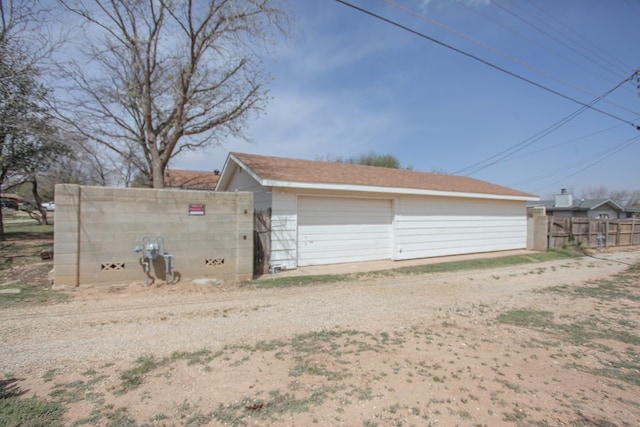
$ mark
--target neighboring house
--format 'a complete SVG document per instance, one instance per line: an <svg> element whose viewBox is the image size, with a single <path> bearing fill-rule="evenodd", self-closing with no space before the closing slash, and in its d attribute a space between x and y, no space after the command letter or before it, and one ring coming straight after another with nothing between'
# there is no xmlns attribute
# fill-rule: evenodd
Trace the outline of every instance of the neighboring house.
<svg viewBox="0 0 640 427"><path fill-rule="evenodd" d="M164 174L165 184L165 188L174 188L194 190L207 190L214 191L220 175L220 171L199 171L176 169L166 169Z"/></svg>
<svg viewBox="0 0 640 427"><path fill-rule="evenodd" d="M271 208L271 265L286 269L296 268L300 266L387 259L398 260L470 253L508 250L525 248L527 239L527 201L538 199L534 195L467 177L333 162L313 161L236 153L229 153L215 191L249 191L254 193L254 206L256 210Z"/></svg>
<svg viewBox="0 0 640 427"><path fill-rule="evenodd" d="M563 188L560 194L556 195L553 200L545 200L534 202L529 202L529 206L544 206L548 216L561 217L579 217L597 219L613 219L628 218L628 210L610 199L577 199Z"/></svg>

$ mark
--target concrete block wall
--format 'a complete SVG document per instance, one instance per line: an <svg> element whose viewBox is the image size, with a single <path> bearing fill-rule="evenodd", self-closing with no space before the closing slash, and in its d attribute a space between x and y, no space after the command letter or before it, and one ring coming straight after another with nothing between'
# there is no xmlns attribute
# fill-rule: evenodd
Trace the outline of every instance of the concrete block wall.
<svg viewBox="0 0 640 427"><path fill-rule="evenodd" d="M184 190L89 187L60 183L55 189L56 215L54 229L54 284L71 286L145 281L144 268L140 261L141 254L134 252L135 247L142 245L142 240L146 235L154 243L158 235L164 239L165 252L173 254L176 276L182 281L198 278L213 278L228 281L246 280L252 278L253 258L253 194L246 192L224 193ZM162 256L153 261L150 273L158 284L165 281L165 265ZM204 215L194 215L193 205L204 205Z"/></svg>
<svg viewBox="0 0 640 427"><path fill-rule="evenodd" d="M527 207L527 249L537 251L546 251L548 246L547 239L547 219L545 206Z"/></svg>

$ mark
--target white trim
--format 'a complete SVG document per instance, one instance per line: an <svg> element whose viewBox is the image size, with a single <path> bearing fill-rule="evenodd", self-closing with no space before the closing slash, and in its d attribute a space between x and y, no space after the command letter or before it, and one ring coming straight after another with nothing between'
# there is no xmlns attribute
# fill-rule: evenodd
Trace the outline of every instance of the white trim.
<svg viewBox="0 0 640 427"><path fill-rule="evenodd" d="M236 157L232 154L229 154L230 158L234 160L234 161L238 166L238 167L246 172L256 181L262 185L265 186L264 182L266 181L261 178L261 177L257 175L254 171L242 162Z"/></svg>
<svg viewBox="0 0 640 427"><path fill-rule="evenodd" d="M445 191L439 190L420 189L401 187L389 187L346 184L314 183L264 179L255 173L252 169L230 152L220 175L216 191L222 188L222 183L228 181L226 175L233 171L228 171L231 160L239 168L247 173L256 181L261 185L265 187L278 187L294 189L322 190L345 191L396 195L437 196L463 198L522 201L540 201L539 197L533 196L519 196L466 192Z"/></svg>
<svg viewBox="0 0 640 427"><path fill-rule="evenodd" d="M410 195L435 196L487 199L500 200L527 201L538 201L539 197L514 196L464 192L459 192L419 189L396 187L364 186L349 184L334 184L297 182L262 179L258 178L258 182L265 186L289 188L348 191L363 192Z"/></svg>
<svg viewBox="0 0 640 427"><path fill-rule="evenodd" d="M618 204L614 201L610 199L607 199L602 202L588 209L589 210L594 210L599 208L603 206L603 205L607 205L611 204L614 208L619 210L620 212L624 212L624 207ZM578 208L579 210L579 206L578 204Z"/></svg>
<svg viewBox="0 0 640 427"><path fill-rule="evenodd" d="M334 193L314 192L297 192L299 191L292 192L288 191L284 192L282 193L290 193L295 194L299 197L321 197L335 199L339 198L346 199L356 199L379 200L392 200L395 198L387 194L382 195L360 194L344 194L342 193L338 194Z"/></svg>

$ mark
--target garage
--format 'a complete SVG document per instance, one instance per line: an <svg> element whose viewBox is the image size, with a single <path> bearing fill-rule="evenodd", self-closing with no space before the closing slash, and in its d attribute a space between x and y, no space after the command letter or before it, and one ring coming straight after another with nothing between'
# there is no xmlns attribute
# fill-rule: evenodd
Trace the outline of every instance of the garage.
<svg viewBox="0 0 640 427"><path fill-rule="evenodd" d="M242 153L230 153L215 191L251 191L254 195L254 207L257 212L269 212L269 228L263 231L266 251L256 257L275 271L315 265L382 260L398 260L519 249L525 248L527 243L527 201L538 200L537 196L470 177L336 162L285 158Z"/></svg>
<svg viewBox="0 0 640 427"><path fill-rule="evenodd" d="M392 255L392 202L388 199L373 199L318 197L309 197L299 196L298 201L298 265L302 266L386 259L390 259Z"/></svg>

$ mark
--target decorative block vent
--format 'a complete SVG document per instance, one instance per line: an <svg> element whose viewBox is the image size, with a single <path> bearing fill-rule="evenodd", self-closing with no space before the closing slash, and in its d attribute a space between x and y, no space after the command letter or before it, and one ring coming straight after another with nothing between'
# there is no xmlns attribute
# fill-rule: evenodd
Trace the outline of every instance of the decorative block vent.
<svg viewBox="0 0 640 427"><path fill-rule="evenodd" d="M205 261L205 266L219 266L224 264L224 258L207 258Z"/></svg>
<svg viewBox="0 0 640 427"><path fill-rule="evenodd" d="M124 270L125 268L125 263L123 262L113 262L109 263L102 263L101 266L101 270L104 271L117 271Z"/></svg>

